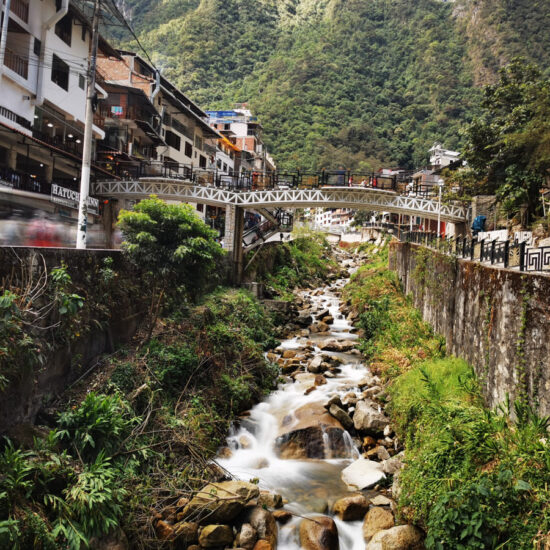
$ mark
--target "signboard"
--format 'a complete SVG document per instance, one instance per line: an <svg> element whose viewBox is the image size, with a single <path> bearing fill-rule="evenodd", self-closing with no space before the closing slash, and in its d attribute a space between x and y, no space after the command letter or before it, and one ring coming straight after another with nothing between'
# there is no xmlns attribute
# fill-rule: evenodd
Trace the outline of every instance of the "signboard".
<svg viewBox="0 0 550 550"><path fill-rule="evenodd" d="M234 111L206 111L206 114L211 118L231 118L239 115Z"/></svg>
<svg viewBox="0 0 550 550"><path fill-rule="evenodd" d="M79 206L80 192L63 187L56 184L52 184L51 189L51 202L65 206L74 209L78 210ZM99 213L99 199L89 196L87 200L88 213L98 215Z"/></svg>
<svg viewBox="0 0 550 550"><path fill-rule="evenodd" d="M111 113L113 117L122 117L123 115L123 107L121 106L111 106Z"/></svg>

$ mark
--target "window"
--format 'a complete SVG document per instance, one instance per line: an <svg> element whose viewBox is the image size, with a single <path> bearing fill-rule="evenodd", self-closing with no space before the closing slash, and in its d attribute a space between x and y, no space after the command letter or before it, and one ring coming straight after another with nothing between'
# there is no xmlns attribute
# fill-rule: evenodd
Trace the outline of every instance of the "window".
<svg viewBox="0 0 550 550"><path fill-rule="evenodd" d="M206 157L202 155L200 155L199 160L199 167L205 169L206 167Z"/></svg>
<svg viewBox="0 0 550 550"><path fill-rule="evenodd" d="M181 138L174 133L168 130L166 130L165 136L165 140L167 144L168 145L179 151L181 146Z"/></svg>
<svg viewBox="0 0 550 550"><path fill-rule="evenodd" d="M86 27L83 23L81 29L81 40L85 42L86 40Z"/></svg>
<svg viewBox="0 0 550 550"><path fill-rule="evenodd" d="M34 37L33 50L34 54L38 56L40 56L41 48L41 42L39 39L35 38Z"/></svg>
<svg viewBox="0 0 550 550"><path fill-rule="evenodd" d="M195 135L195 140L194 140L196 148L202 150L203 148L203 140L201 136L197 135Z"/></svg>
<svg viewBox="0 0 550 550"><path fill-rule="evenodd" d="M52 61L52 65L51 80L56 84L65 90L68 90L69 84L69 65L67 64L60 58L57 55L53 54Z"/></svg>
<svg viewBox="0 0 550 550"><path fill-rule="evenodd" d="M72 31L72 16L68 14L55 24L55 34L69 46L71 45Z"/></svg>
<svg viewBox="0 0 550 550"><path fill-rule="evenodd" d="M227 123L222 126L224 126L224 130L229 131L231 128L231 124Z"/></svg>
<svg viewBox="0 0 550 550"><path fill-rule="evenodd" d="M185 155L190 158L192 158L193 150L193 148L191 144L187 142L185 142Z"/></svg>
<svg viewBox="0 0 550 550"><path fill-rule="evenodd" d="M225 162L223 165L223 171L226 172L227 172L228 168L228 166Z"/></svg>
<svg viewBox="0 0 550 550"><path fill-rule="evenodd" d="M80 74L79 75L79 87L83 90L85 90L86 86L86 80L84 75Z"/></svg>

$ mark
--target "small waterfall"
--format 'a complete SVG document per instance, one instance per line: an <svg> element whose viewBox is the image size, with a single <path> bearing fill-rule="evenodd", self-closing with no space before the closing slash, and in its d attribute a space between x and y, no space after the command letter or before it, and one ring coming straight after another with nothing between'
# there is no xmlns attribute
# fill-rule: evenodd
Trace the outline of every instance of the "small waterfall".
<svg viewBox="0 0 550 550"><path fill-rule="evenodd" d="M248 480L255 478L259 479L260 488L279 493L288 501L286 508L299 516L279 528L278 550L300 550L297 528L304 517L312 513L323 513L339 498L349 494L349 489L341 479L341 470L361 456L350 434L329 425L322 425L322 439L323 459L288 458L284 459L279 456L281 438L300 427L301 420L299 411L309 407L319 407L324 412L323 406L334 394L341 397L350 392L359 392L358 383L365 377L366 368L354 354L339 352L329 352L341 361L333 373L327 373L326 383L316 386L314 391L307 391L313 384L314 375L306 372L305 367L296 380L283 383L262 402L252 408L248 417L232 430L227 440L227 448L216 460L237 479ZM306 302L311 304L318 312L326 309L333 320L329 332L289 338L281 343L281 350L297 350L314 349L312 356L327 354L316 345L323 339L350 340L357 339L347 318L341 313L339 298L335 295L342 287L345 281L338 281L333 286L306 298ZM343 522L335 518L339 532L340 550L364 550L365 544L362 536L361 522Z"/></svg>

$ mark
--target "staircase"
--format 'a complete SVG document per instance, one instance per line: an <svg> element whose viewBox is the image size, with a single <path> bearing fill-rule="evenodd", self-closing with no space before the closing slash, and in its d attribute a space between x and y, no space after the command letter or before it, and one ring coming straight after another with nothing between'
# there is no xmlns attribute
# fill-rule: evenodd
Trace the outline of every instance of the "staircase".
<svg viewBox="0 0 550 550"><path fill-rule="evenodd" d="M282 209L278 209L274 211L266 209L258 209L258 211L265 219L256 225L245 231L243 235L243 248L245 253L263 244L271 237L277 233L287 233L293 230L293 215Z"/></svg>

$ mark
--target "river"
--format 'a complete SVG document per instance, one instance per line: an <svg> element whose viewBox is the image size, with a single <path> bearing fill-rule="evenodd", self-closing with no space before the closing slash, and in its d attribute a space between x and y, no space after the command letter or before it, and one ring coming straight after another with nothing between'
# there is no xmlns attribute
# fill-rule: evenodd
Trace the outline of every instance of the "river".
<svg viewBox="0 0 550 550"><path fill-rule="evenodd" d="M324 405L335 395L343 396L351 392L362 393L358 386L368 373L367 367L362 363L360 355L353 350L349 353L330 353L341 361L336 373L325 373L327 382L311 391L313 374L307 373L295 375L295 380L289 378L265 399L250 410L249 416L230 433L226 443L232 452L229 458L218 458L217 462L237 479L246 481L258 478L260 488L280 494L284 500L286 510L292 512L293 518L288 524L279 527L278 550L296 550L301 547L297 528L302 518L321 513L334 517L339 533L339 546L341 550L364 550L365 543L362 533L362 521L343 522L331 513L333 503L339 498L350 494L350 490L341 478L341 471L360 456L357 443L347 431L344 435L344 450L339 452L340 458L334 458L328 434L323 434L324 458L280 458L278 438L282 428L287 432L300 422L294 413L308 405ZM277 351L309 349L311 358L323 353L318 344L328 338L343 341L358 340L351 325L341 312L340 292L348 280L341 279L317 291L301 293L305 302L311 301L311 309L317 311L327 309L333 319L328 332L314 333L302 330L299 335L283 341Z"/></svg>

